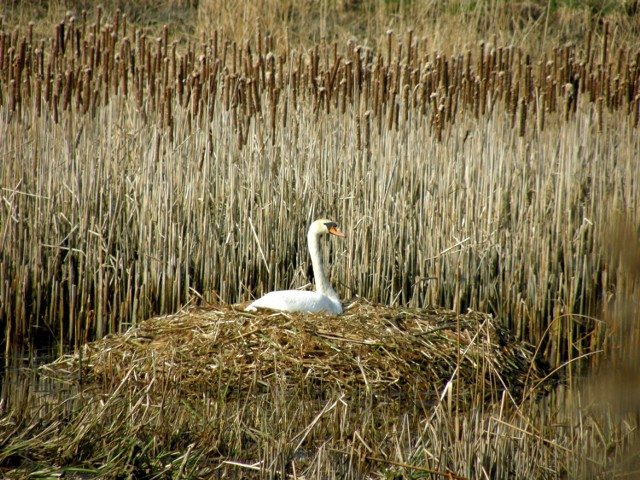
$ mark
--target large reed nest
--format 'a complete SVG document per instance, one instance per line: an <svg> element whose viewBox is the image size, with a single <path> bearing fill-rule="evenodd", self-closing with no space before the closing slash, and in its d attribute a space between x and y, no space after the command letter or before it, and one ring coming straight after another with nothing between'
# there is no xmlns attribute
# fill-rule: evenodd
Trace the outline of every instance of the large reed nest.
<svg viewBox="0 0 640 480"><path fill-rule="evenodd" d="M186 395L201 395L205 392L232 395L269 388L274 385L287 388L302 387L321 395L324 387L380 393L409 394L435 399L449 392L463 399L479 395L496 398L506 392L514 399L520 398L523 392L541 383L546 374L532 346L518 341L492 315L476 312L461 314L438 308L394 308L357 302L350 305L343 315L303 314L268 312L248 313L232 306L213 306L206 308L191 308L172 315L150 319L121 335L113 335L87 345L80 354L64 357L45 368L49 375L80 379L84 383L110 385L125 383L131 386L162 389L168 382Z"/></svg>

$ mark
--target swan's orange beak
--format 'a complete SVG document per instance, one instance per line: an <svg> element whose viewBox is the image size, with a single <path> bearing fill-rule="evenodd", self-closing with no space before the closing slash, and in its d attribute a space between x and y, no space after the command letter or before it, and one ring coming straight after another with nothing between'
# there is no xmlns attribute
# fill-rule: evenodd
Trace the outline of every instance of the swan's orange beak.
<svg viewBox="0 0 640 480"><path fill-rule="evenodd" d="M331 226L329 229L329 233L341 237L345 237L345 234L336 226Z"/></svg>

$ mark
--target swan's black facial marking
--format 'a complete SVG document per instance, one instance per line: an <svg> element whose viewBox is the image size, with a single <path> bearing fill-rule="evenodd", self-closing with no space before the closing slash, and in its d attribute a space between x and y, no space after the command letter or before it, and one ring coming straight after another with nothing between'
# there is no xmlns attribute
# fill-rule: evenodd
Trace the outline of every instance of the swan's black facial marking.
<svg viewBox="0 0 640 480"><path fill-rule="evenodd" d="M326 222L325 225L329 233L336 236L343 237L346 235L339 229L338 225L334 222Z"/></svg>
<svg viewBox="0 0 640 480"><path fill-rule="evenodd" d="M338 228L338 227L337 223L333 222L326 222L324 224L329 231L333 228Z"/></svg>

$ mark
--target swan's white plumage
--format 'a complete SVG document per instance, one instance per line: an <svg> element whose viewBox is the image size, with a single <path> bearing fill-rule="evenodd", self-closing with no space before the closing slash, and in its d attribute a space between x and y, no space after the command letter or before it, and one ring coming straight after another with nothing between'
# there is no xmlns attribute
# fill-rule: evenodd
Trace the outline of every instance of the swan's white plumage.
<svg viewBox="0 0 640 480"><path fill-rule="evenodd" d="M331 314L342 313L342 307L339 301L333 300L327 296L317 292L295 290L271 291L255 301L246 308L247 311L255 311L259 308L284 311L294 311L314 313L324 311L326 311Z"/></svg>
<svg viewBox="0 0 640 480"><path fill-rule="evenodd" d="M342 313L343 309L339 298L326 277L319 247L319 237L328 234L339 236L345 236L338 228L335 222L327 219L321 219L313 222L310 227L307 236L309 250L316 283L316 292L293 290L275 291L267 294L250 304L245 311L255 311L260 308L283 311L315 313L325 311L331 314Z"/></svg>

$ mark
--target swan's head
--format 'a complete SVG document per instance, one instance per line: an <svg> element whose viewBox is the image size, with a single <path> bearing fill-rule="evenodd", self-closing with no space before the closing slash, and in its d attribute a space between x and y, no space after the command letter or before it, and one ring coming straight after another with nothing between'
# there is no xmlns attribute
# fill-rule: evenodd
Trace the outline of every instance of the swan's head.
<svg viewBox="0 0 640 480"><path fill-rule="evenodd" d="M345 235L338 226L336 222L328 219L319 219L312 223L309 229L309 235L320 235L329 234L334 235L340 237L344 237Z"/></svg>

